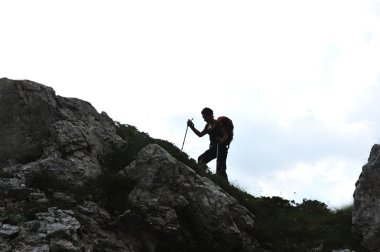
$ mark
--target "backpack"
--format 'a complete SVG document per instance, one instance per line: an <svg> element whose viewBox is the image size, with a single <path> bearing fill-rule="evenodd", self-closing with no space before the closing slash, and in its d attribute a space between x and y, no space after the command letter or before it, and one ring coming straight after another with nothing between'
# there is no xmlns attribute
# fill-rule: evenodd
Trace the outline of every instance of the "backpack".
<svg viewBox="0 0 380 252"><path fill-rule="evenodd" d="M226 130L228 135L228 139L226 143L226 145L229 145L233 139L234 131L233 133L234 127L232 120L225 116L221 116L216 119L221 122L222 122Z"/></svg>

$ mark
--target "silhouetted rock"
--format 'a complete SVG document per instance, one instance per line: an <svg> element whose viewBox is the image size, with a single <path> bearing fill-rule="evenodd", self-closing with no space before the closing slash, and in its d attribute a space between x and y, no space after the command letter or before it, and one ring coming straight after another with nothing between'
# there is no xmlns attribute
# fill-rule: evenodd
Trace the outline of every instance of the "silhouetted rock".
<svg viewBox="0 0 380 252"><path fill-rule="evenodd" d="M372 147L368 162L363 168L359 178L356 184L356 188L354 194L354 201L353 216L352 220L353 224L353 234L362 241L362 245L371 251L376 252L380 251L380 184L380 145L377 144Z"/></svg>

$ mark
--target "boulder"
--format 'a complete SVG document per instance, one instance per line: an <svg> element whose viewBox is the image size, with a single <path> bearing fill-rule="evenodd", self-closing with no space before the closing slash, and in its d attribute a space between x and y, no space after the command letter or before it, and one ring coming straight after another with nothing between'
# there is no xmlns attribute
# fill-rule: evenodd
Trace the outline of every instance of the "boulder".
<svg viewBox="0 0 380 252"><path fill-rule="evenodd" d="M10 239L14 237L19 233L20 229L18 226L14 226L7 224L2 224L0 228L0 236L6 239Z"/></svg>
<svg viewBox="0 0 380 252"><path fill-rule="evenodd" d="M254 251L258 244L252 235L254 224L254 216L234 199L208 179L200 176L191 169L175 159L159 145L151 144L140 151L136 160L119 173L135 181L135 186L127 198L130 209L120 216L119 220L127 229L132 226L134 230L144 236L149 231L145 238L150 245L151 251L158 248L162 251L171 248L173 252L177 246L179 250L183 246L198 248L198 251ZM159 234L160 240L152 234Z"/></svg>
<svg viewBox="0 0 380 252"><path fill-rule="evenodd" d="M352 228L353 233L357 239L361 240L362 245L370 251L380 251L380 241L379 237L380 233L380 182L380 145L376 144L372 147L367 164L363 165L362 171L356 183L356 187L354 193L354 204L352 218L353 230Z"/></svg>

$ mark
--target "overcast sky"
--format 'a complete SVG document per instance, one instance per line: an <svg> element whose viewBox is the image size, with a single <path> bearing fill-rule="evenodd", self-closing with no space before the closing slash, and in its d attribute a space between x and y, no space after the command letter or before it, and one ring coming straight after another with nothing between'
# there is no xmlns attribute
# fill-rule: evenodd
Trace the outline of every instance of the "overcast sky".
<svg viewBox="0 0 380 252"><path fill-rule="evenodd" d="M52 87L58 95L79 98L90 102L99 112L105 111L116 121L132 125L154 137L167 140L181 147L188 118L194 118L195 125L199 130L205 125L199 112L206 106L211 107L216 115L227 115L235 122L235 139L231 146L227 164L230 181L255 196L279 196L299 202L304 198L322 201L333 208L351 203L356 181L373 145L380 140L380 118L377 113L380 108L380 0L252 1L185 1L67 0L63 1L45 0L0 1L0 76L15 79L28 79ZM207 137L199 138L189 130L184 149L194 160L209 146ZM215 171L214 161L209 165Z"/></svg>

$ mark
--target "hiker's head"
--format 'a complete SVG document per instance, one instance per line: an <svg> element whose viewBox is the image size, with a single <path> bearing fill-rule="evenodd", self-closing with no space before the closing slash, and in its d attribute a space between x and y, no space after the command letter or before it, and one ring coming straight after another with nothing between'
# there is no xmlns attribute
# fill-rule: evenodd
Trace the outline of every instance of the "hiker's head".
<svg viewBox="0 0 380 252"><path fill-rule="evenodd" d="M206 122L208 122L213 119L213 110L207 107L205 107L201 112L202 116Z"/></svg>

